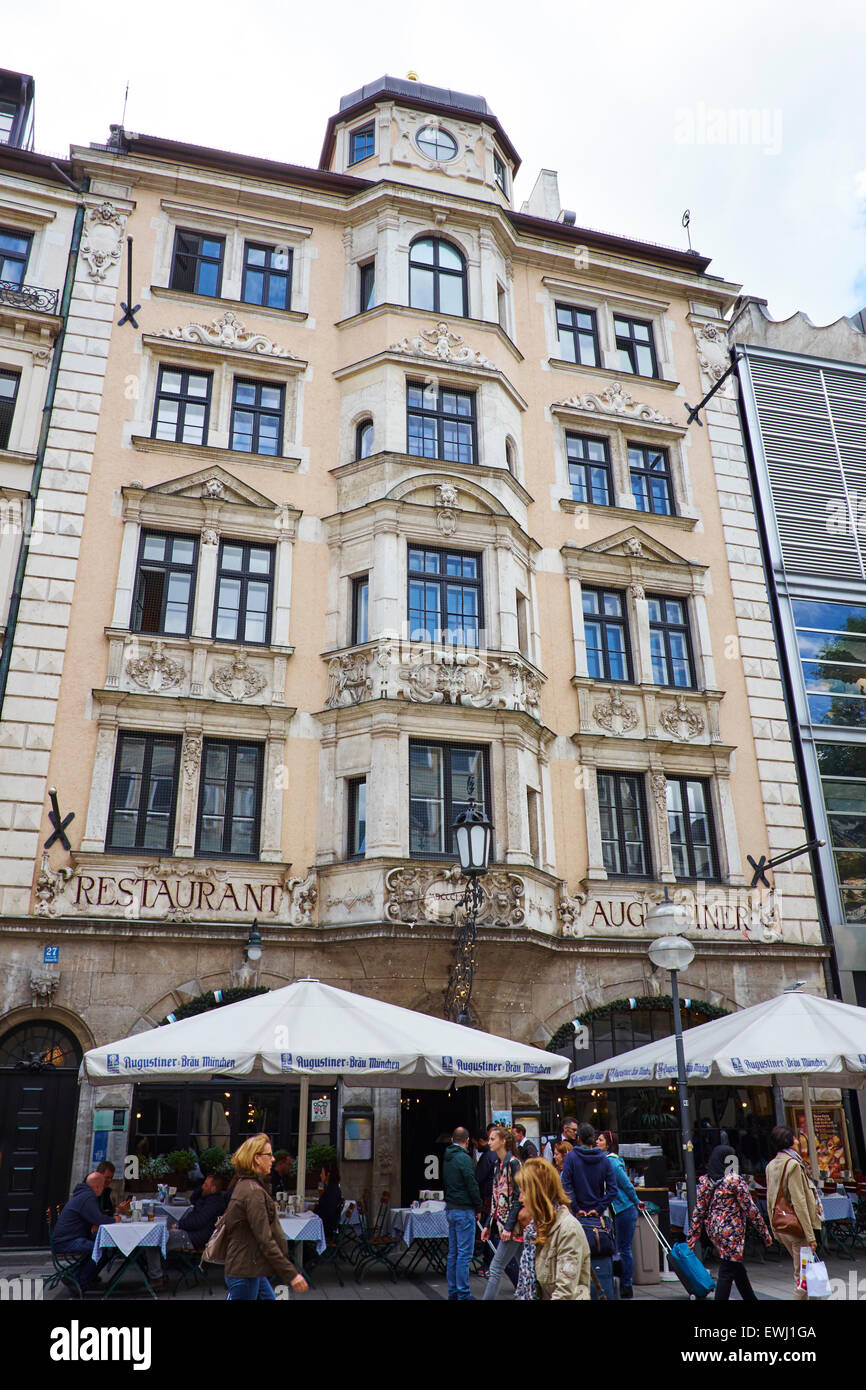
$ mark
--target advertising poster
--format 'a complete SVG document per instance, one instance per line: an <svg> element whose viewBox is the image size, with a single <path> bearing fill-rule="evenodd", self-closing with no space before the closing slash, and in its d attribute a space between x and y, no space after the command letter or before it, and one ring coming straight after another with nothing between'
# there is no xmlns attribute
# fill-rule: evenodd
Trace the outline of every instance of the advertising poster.
<svg viewBox="0 0 866 1390"><path fill-rule="evenodd" d="M813 1112L819 1177L820 1181L837 1181L853 1177L845 1114L841 1106L815 1106ZM805 1113L801 1107L790 1107L789 1112L789 1122L798 1137L800 1151L807 1162L809 1158Z"/></svg>

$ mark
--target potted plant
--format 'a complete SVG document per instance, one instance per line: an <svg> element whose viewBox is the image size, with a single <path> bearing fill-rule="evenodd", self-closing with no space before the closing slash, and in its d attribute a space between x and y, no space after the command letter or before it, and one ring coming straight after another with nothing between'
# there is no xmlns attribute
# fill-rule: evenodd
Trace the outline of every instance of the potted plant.
<svg viewBox="0 0 866 1390"><path fill-rule="evenodd" d="M218 1147L211 1147L201 1152L198 1156L199 1167L204 1177L211 1174L231 1177L234 1171L230 1157L226 1151Z"/></svg>
<svg viewBox="0 0 866 1390"><path fill-rule="evenodd" d="M166 1169L165 1178L168 1184L174 1186L179 1190L185 1190L189 1185L189 1174L192 1168L196 1166L198 1156L191 1150L175 1150L165 1156Z"/></svg>
<svg viewBox="0 0 866 1390"><path fill-rule="evenodd" d="M135 1179L127 1179L125 1184L127 1192L134 1193L146 1193L157 1192L158 1183L165 1178L169 1171L166 1156L160 1155L141 1159L139 1165L139 1177Z"/></svg>
<svg viewBox="0 0 866 1390"><path fill-rule="evenodd" d="M319 1186L321 1168L328 1160L337 1160L337 1151L331 1144L315 1143L308 1146L306 1154L305 1190L311 1189L315 1191ZM297 1164L295 1160L292 1166L292 1176L297 1177Z"/></svg>

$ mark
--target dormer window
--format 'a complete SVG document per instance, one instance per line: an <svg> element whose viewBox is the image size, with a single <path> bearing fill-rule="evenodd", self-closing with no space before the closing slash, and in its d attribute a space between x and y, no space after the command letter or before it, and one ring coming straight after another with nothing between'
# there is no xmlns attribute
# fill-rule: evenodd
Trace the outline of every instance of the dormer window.
<svg viewBox="0 0 866 1390"><path fill-rule="evenodd" d="M0 101L0 144L9 144L11 135L18 109L15 104L5 101Z"/></svg>
<svg viewBox="0 0 866 1390"><path fill-rule="evenodd" d="M450 134L434 125L426 125L417 133L416 142L419 150L429 158L437 162L447 162L454 159L458 152L457 142Z"/></svg>
<svg viewBox="0 0 866 1390"><path fill-rule="evenodd" d="M460 251L451 243L439 237L422 237L413 242L410 251L410 285L409 299L410 307L459 316L468 315L465 261Z"/></svg>
<svg viewBox="0 0 866 1390"><path fill-rule="evenodd" d="M505 165L496 152L493 152L493 159L494 180L505 196L507 196L507 178Z"/></svg>
<svg viewBox="0 0 866 1390"><path fill-rule="evenodd" d="M375 125L372 121L352 131L350 135L350 148L349 165L355 164L367 158L374 153L375 143Z"/></svg>

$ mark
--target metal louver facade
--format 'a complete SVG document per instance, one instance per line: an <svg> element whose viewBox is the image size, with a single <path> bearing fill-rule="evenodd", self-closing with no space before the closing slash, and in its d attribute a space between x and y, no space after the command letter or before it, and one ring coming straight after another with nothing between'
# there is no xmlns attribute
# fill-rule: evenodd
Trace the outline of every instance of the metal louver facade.
<svg viewBox="0 0 866 1390"><path fill-rule="evenodd" d="M751 382L752 400L746 402L753 436L760 439L780 546L779 562L788 574L826 576L830 567L835 578L866 581L866 371L760 352L748 349L744 371ZM832 566L828 566L828 545L832 547ZM862 518L863 535L857 527Z"/></svg>

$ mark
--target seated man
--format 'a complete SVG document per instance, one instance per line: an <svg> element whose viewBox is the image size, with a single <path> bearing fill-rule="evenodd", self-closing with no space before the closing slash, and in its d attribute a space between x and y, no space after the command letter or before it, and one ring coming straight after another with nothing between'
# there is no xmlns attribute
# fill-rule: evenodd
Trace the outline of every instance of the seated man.
<svg viewBox="0 0 866 1390"><path fill-rule="evenodd" d="M192 1191L190 1209L180 1217L175 1228L169 1232L166 1251L200 1251L204 1249L212 1235L218 1219L225 1209L228 1201L226 1190L227 1178L217 1174L210 1174L204 1180L200 1187ZM160 1287L164 1280L160 1251L155 1248L147 1248L141 1252L145 1256L148 1276L155 1287Z"/></svg>
<svg viewBox="0 0 866 1390"><path fill-rule="evenodd" d="M54 1231L54 1248L57 1253L87 1253L91 1258L77 1270L73 1276L64 1276L64 1283L68 1283L70 1277L74 1277L82 1292L96 1275L97 1269L111 1257L110 1252L103 1253L97 1266L92 1257L95 1233L98 1226L114 1222L118 1218L100 1209L99 1200L107 1181L105 1174L96 1171L88 1175L86 1181L77 1185L72 1195L62 1209Z"/></svg>
<svg viewBox="0 0 866 1390"><path fill-rule="evenodd" d="M111 1184L115 1176L115 1165L106 1159L96 1165L95 1172L103 1175L105 1179L105 1185L103 1191L98 1200L100 1208L103 1212L113 1216L117 1214L128 1214L130 1206L130 1200L126 1199L116 1207L110 1191Z"/></svg>
<svg viewBox="0 0 866 1390"><path fill-rule="evenodd" d="M274 1198L278 1192L284 1191L288 1193L294 1191L295 1186L291 1177L292 1158L288 1151L281 1149L274 1152L274 1162L270 1177L271 1193Z"/></svg>

